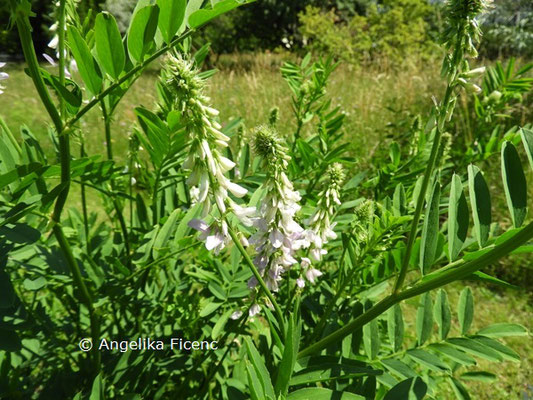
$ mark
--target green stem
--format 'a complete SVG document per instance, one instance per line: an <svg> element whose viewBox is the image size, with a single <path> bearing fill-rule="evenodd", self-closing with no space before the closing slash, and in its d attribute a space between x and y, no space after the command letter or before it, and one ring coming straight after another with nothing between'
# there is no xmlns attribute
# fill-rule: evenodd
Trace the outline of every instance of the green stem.
<svg viewBox="0 0 533 400"><path fill-rule="evenodd" d="M66 123L66 128L73 126L80 118L112 92L119 87L137 73L141 71L152 62L176 46L195 31L190 30L173 40L173 41L156 52L151 56L141 63L133 68L122 76L119 80L112 84L102 92L96 96L73 117Z"/></svg>
<svg viewBox="0 0 533 400"><path fill-rule="evenodd" d="M8 138L19 155L22 155L22 150L20 146L16 140L13 134L7 125L2 117L0 115L0 126L4 131Z"/></svg>
<svg viewBox="0 0 533 400"><path fill-rule="evenodd" d="M65 86L65 59L66 55L65 52L65 33L66 21L65 10L66 0L60 0L58 12L59 12L58 25L57 33L58 35L58 44L59 60L58 64L59 72L59 79L60 85ZM65 117L65 102L62 96L59 96L60 111L62 119L66 118Z"/></svg>
<svg viewBox="0 0 533 400"><path fill-rule="evenodd" d="M402 261L402 264L394 286L393 293L398 293L403 286L409 265L413 248L417 235L418 228L428 188L436 163L442 135L441 128L448 115L448 107L453 91L453 83L455 79L454 74L457 72L454 70L449 78L443 101L441 102L437 117L436 127L430 157L425 170L422 184L415 210L408 238L405 255ZM453 56L452 65L456 66L459 62L461 51L462 35L458 35L456 45Z"/></svg>
<svg viewBox="0 0 533 400"><path fill-rule="evenodd" d="M61 213L68 197L70 182L70 151L68 135L66 135L61 117L51 98L42 78L31 35L31 26L28 15L18 9L17 2L12 0L12 8L17 11L16 22L23 51L31 78L42 102L51 118L58 134L61 169L61 182L64 183L64 188L59 194L55 204L52 216L53 232L64 255L80 295L80 301L86 305L89 311L92 338L95 343L99 338L99 321L94 310L91 297L82 277L81 272L60 224ZM100 364L100 353L95 350L95 369L99 372ZM58 30L62 30L65 26L58 26Z"/></svg>
<svg viewBox="0 0 533 400"><path fill-rule="evenodd" d="M111 137L111 116L107 111L107 110L104 99L103 101L102 99L101 104L102 113L104 121L105 135L106 146L107 156L108 160L114 161L113 160L113 155Z"/></svg>
<svg viewBox="0 0 533 400"><path fill-rule="evenodd" d="M82 211L84 224L84 228L87 254L89 255L91 254L90 237L88 214L86 194L86 185L81 180L81 195ZM85 157L84 140L81 134L80 157Z"/></svg>
<svg viewBox="0 0 533 400"><path fill-rule="evenodd" d="M123 213L119 203L117 200L116 196L110 196L117 217L122 234L126 251L126 260L128 269L131 269L131 248L129 240L129 234ZM107 154L108 160L113 161L113 156L111 140L111 131L112 113L108 112L104 101L102 99L101 105L104 122L105 135L107 146ZM110 181L111 188L114 193L115 190L115 183L112 177Z"/></svg>
<svg viewBox="0 0 533 400"><path fill-rule="evenodd" d="M458 280L464 279L485 266L507 255L533 238L533 222L532 222L515 235L504 242L496 246L490 251L476 259L465 263L457 268L450 269L441 275L399 293L393 293L375 305L367 311L343 327L324 338L318 342L304 349L298 354L298 358L300 358L314 354L334 343L338 343L345 337L361 328L367 323L382 314L394 305L402 301L441 287Z"/></svg>
<svg viewBox="0 0 533 400"><path fill-rule="evenodd" d="M253 263L249 255L241 244L239 239L231 227L229 223L226 222L228 226L228 231L234 243L243 257L246 263L252 271L253 274L257 280L262 290L268 298L273 306L277 315L281 333L284 335L285 331L285 327L283 315L281 309L278 304L274 297L266 285L261 275Z"/></svg>

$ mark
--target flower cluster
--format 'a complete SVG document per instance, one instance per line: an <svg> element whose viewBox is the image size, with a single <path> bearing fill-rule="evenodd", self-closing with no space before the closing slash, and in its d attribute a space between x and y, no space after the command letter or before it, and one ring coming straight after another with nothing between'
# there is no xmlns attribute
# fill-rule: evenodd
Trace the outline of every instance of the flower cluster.
<svg viewBox="0 0 533 400"><path fill-rule="evenodd" d="M458 45L457 41L460 39L460 44L467 53L474 57L477 57L477 52L474 43L480 41L481 33L476 17L488 9L493 1L487 0L449 0L447 4L446 17L447 15L447 27L443 34L443 42L450 48Z"/></svg>
<svg viewBox="0 0 533 400"><path fill-rule="evenodd" d="M229 211L233 211L240 219L243 224L250 226L252 222L250 218L255 212L254 208L241 207L230 198L228 192L239 198L243 197L247 193L246 189L230 181L225 175L229 171L235 167L235 163L221 154L223 148L228 147L229 137L222 133L220 125L215 119L219 112L208 105L210 99L204 94L205 82L198 74L192 63L178 55L170 55L166 63L162 78L167 87L172 90L173 98L173 108L181 113L181 120L189 137L190 145L188 156L183 165L184 169L191 170L187 183L192 187L191 191L197 203L202 204L203 209L202 216L206 217L212 209L212 198L222 216ZM201 233L201 239L205 241L207 249L213 250L217 253L226 246L230 239L226 222L222 219L219 221L215 220L209 227L203 220L193 220L188 224Z"/></svg>
<svg viewBox="0 0 533 400"><path fill-rule="evenodd" d="M7 79L9 76L8 74L4 72L0 72L0 81ZM6 88L4 87L0 84L0 94L3 94L3 90ZM7 63L0 62L0 68L3 68L6 64Z"/></svg>
<svg viewBox="0 0 533 400"><path fill-rule="evenodd" d="M310 251L309 253L312 259L319 262L323 254L328 253L322 246L331 239L335 239L336 235L333 229L335 225L331 220L335 211L335 205L340 205L340 189L345 177L342 164L336 163L329 166L326 172L327 177L326 188L318 194L319 199L315 213L306 222L310 228L308 231L308 237L311 243Z"/></svg>
<svg viewBox="0 0 533 400"><path fill-rule="evenodd" d="M267 174L263 187L265 194L258 208L258 217L253 221L257 231L250 239L250 243L255 245L257 253L254 259L254 263L263 277L268 288L273 291L277 291L283 273L290 267L298 262L295 257L295 251L309 246L305 231L294 219L295 214L300 210L300 195L293 187L285 172L290 158L276 133L269 126L262 126L257 129L253 144L255 152L262 157ZM253 288L258 284L254 276L249 282L249 287Z"/></svg>

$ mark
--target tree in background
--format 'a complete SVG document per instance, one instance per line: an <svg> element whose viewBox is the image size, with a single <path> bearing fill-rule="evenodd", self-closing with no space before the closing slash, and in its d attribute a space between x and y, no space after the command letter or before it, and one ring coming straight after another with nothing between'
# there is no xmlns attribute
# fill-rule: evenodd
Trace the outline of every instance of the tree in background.
<svg viewBox="0 0 533 400"><path fill-rule="evenodd" d="M484 33L481 50L481 55L492 58L499 57L519 56L527 58L533 57L533 2L530 0L495 0L493 9L484 18L482 22Z"/></svg>

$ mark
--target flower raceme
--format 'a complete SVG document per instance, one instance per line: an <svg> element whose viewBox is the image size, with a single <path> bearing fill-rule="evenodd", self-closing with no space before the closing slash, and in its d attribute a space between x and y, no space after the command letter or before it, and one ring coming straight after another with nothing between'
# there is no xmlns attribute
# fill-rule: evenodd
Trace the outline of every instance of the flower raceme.
<svg viewBox="0 0 533 400"><path fill-rule="evenodd" d="M331 223L335 210L335 205L340 205L340 191L341 185L344 179L344 172L341 164L336 163L329 166L326 172L327 177L326 188L319 193L317 207L314 213L306 222L309 227L307 235L310 241L310 249L309 253L312 259L319 262L323 254L327 254L327 250L323 249L323 245L331 239L335 239L337 236L333 230L335 223Z"/></svg>
<svg viewBox="0 0 533 400"><path fill-rule="evenodd" d="M187 181L191 189L191 193L195 202L202 205L202 215L204 219L211 212L213 200L220 213L220 218L209 225L202 220L191 220L188 225L200 232L200 238L205 241L207 250L214 250L216 254L225 247L230 240L227 224L224 219L225 214L231 210L244 224L250 226L252 222L250 218L255 212L254 208L243 207L239 205L229 197L229 193L238 198L242 198L247 193L246 189L228 179L225 174L235 167L235 163L221 154L221 150L227 146L230 138L221 132L221 126L216 120L219 111L209 106L210 99L204 94L205 84L204 80L198 76L198 72L191 62L179 55L175 56L170 55L166 63L162 78L167 87L171 88L173 95L173 108L181 113L181 118L190 142L189 152L183 168L191 171Z"/></svg>
<svg viewBox="0 0 533 400"><path fill-rule="evenodd" d="M300 195L293 187L285 172L290 158L278 137L271 127L263 126L257 129L253 144L255 152L262 157L267 171L267 176L263 186L265 194L258 208L258 216L254 221L254 227L258 230L250 239L250 243L254 245L257 253L254 259L254 263L263 277L268 288L273 291L277 291L283 274L293 265L298 263L295 257L298 250L302 248L307 248L310 244L305 231L294 219L295 214L300 210ZM258 283L255 278L250 278L249 287L253 289Z"/></svg>

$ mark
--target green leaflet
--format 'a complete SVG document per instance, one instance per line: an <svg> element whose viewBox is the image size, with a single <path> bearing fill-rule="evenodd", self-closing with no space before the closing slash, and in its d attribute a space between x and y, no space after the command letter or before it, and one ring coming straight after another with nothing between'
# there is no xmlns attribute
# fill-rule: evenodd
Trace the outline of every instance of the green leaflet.
<svg viewBox="0 0 533 400"><path fill-rule="evenodd" d="M495 350L480 342L480 341L468 338L451 338L446 341L453 346L469 354L486 359L490 361L497 362L502 360L502 356Z"/></svg>
<svg viewBox="0 0 533 400"><path fill-rule="evenodd" d="M410 378L403 381L394 386L386 395L383 400L397 400L402 399L417 400L421 400L425 397L428 388L426 384L419 376L415 378Z"/></svg>
<svg viewBox="0 0 533 400"><path fill-rule="evenodd" d="M521 325L517 324L509 323L496 323L498 324L493 324L478 331L476 335L481 335L494 338L512 336L527 336L528 332L526 328Z"/></svg>
<svg viewBox="0 0 533 400"><path fill-rule="evenodd" d="M187 0L157 0L157 4L160 8L158 25L165 43L169 44L184 22L186 7L187 9Z"/></svg>
<svg viewBox="0 0 533 400"><path fill-rule="evenodd" d="M135 63L139 63L143 61L143 57L149 52L151 48L155 46L154 39L158 23L159 9L158 5L150 5L136 10L132 18L128 32L127 39L127 46L130 57Z"/></svg>
<svg viewBox="0 0 533 400"><path fill-rule="evenodd" d="M398 352L401 349L403 340L404 332L404 324L402 312L400 304L397 304L389 310L387 316L387 322L388 334L390 342L393 348L394 352Z"/></svg>
<svg viewBox="0 0 533 400"><path fill-rule="evenodd" d="M467 390L461 382L454 378L450 377L449 379L448 377L448 382L452 388L457 399L460 400L470 400L471 398L469 395Z"/></svg>
<svg viewBox="0 0 533 400"><path fill-rule="evenodd" d="M105 399L104 388L105 390L105 383L103 379L102 378L101 374L98 374L94 379L89 400L96 400Z"/></svg>
<svg viewBox="0 0 533 400"><path fill-rule="evenodd" d="M275 385L275 391L277 395L286 395L289 387L289 382L291 378L297 358L301 330L301 326L296 319L297 318L293 313L289 319L283 355L279 367Z"/></svg>
<svg viewBox="0 0 533 400"><path fill-rule="evenodd" d="M522 226L527 214L527 183L518 152L512 143L506 141L502 146L501 155L502 171L502 175L508 207L512 218L513 224L515 228Z"/></svg>
<svg viewBox="0 0 533 400"><path fill-rule="evenodd" d="M366 355L369 359L374 359L377 357L380 347L379 327L376 318L364 326L363 327L363 344ZM367 302L365 309L369 309L371 306L370 302Z"/></svg>
<svg viewBox="0 0 533 400"><path fill-rule="evenodd" d="M461 293L458 304L458 317L461 329L461 334L464 335L467 333L470 327L473 320L474 308L474 301L471 289L467 286Z"/></svg>
<svg viewBox="0 0 533 400"><path fill-rule="evenodd" d="M401 361L396 359L385 359L380 362L384 366L390 371L403 379L411 378L416 376L416 372L408 365Z"/></svg>
<svg viewBox="0 0 533 400"><path fill-rule="evenodd" d="M523 128L522 130L521 128L521 136L524 147L532 169L533 169L533 132L532 130Z"/></svg>
<svg viewBox="0 0 533 400"><path fill-rule="evenodd" d="M228 310L223 315L219 317L212 330L211 335L212 339L217 339L221 334L222 333L225 326L230 317L233 312L232 310Z"/></svg>
<svg viewBox="0 0 533 400"><path fill-rule="evenodd" d="M104 71L114 80L118 79L119 75L123 71L125 64L125 52L121 37L116 20L112 15L106 12L103 12L97 15L95 23L95 36L96 52L99 63Z"/></svg>
<svg viewBox="0 0 533 400"><path fill-rule="evenodd" d="M175 209L170 215L159 231L154 242L153 247L154 259L156 259L160 256L162 248L165 248L171 236L175 231L175 226L177 222L178 217L181 213L181 209Z"/></svg>
<svg viewBox="0 0 533 400"><path fill-rule="evenodd" d="M353 366L336 362L334 363L326 364L322 366L318 365L310 367L300 371L291 378L290 382L290 386L294 386L312 383L327 381L338 379L345 379L345 377L368 376L380 375L382 371L368 368Z"/></svg>
<svg viewBox="0 0 533 400"><path fill-rule="evenodd" d="M515 351L504 345L498 341L491 338L482 336L477 336L479 337L475 337L475 341L481 345L492 350L496 352L499 358L502 359L514 362L520 362L520 357Z"/></svg>
<svg viewBox="0 0 533 400"><path fill-rule="evenodd" d="M100 70L96 61L91 53L87 44L77 29L72 26L68 26L67 31L68 44L76 62L79 73L87 88L91 94L95 95L101 92L102 86L102 78Z"/></svg>
<svg viewBox="0 0 533 400"><path fill-rule="evenodd" d="M441 340L446 339L451 327L451 312L446 291L442 289L440 289L437 295L434 308L434 313L436 321L438 326L439 336Z"/></svg>
<svg viewBox="0 0 533 400"><path fill-rule="evenodd" d="M467 237L469 222L469 212L467 202L460 177L454 174L452 178L450 193L449 206L448 231L448 240L449 258L451 262L457 259L464 245L464 243Z"/></svg>
<svg viewBox="0 0 533 400"><path fill-rule="evenodd" d="M420 299L420 303L417 311L416 324L416 331L418 343L420 345L424 344L430 337L432 332L433 324L433 310L431 296L429 292L423 294Z"/></svg>
<svg viewBox="0 0 533 400"><path fill-rule="evenodd" d="M496 380L496 375L493 374L485 371L470 371L472 372L467 372L462 374L460 377L463 380L470 380L483 382L488 383L490 383Z"/></svg>
<svg viewBox="0 0 533 400"><path fill-rule="evenodd" d="M459 349L448 344L440 343L434 343L429 346L429 348L435 350L448 358L453 361L463 365L475 365L476 363L475 359L471 357L463 351Z"/></svg>
<svg viewBox="0 0 533 400"><path fill-rule="evenodd" d="M188 24L192 29L197 28L215 18L218 16L228 12L229 11L242 5L253 2L254 0L250 1L242 0L243 1L233 0L222 0L217 3L210 9L201 9L192 13L188 19Z"/></svg>
<svg viewBox="0 0 533 400"><path fill-rule="evenodd" d="M354 393L334 391L329 389L323 388L304 388L291 393L288 395L287 400L311 400L309 399L318 400L364 400L365 398Z"/></svg>
<svg viewBox="0 0 533 400"><path fill-rule="evenodd" d="M474 227L477 239L480 247L484 247L486 244L489 236L491 220L491 202L489 189L481 171L475 165L470 165L468 168L469 184L469 191L474 221Z"/></svg>
<svg viewBox="0 0 533 400"><path fill-rule="evenodd" d="M396 186L395 191L393 197L393 211L395 216L400 216L405 214L406 210L406 195L404 186L400 183Z"/></svg>
<svg viewBox="0 0 533 400"><path fill-rule="evenodd" d="M253 365L248 361L246 361L246 369L248 380L249 393L252 400L262 400L265 396L262 386L261 382L258 377L257 373Z"/></svg>
<svg viewBox="0 0 533 400"><path fill-rule="evenodd" d="M439 228L439 215L440 193L440 185L437 180L434 186L434 188L427 207L425 215L421 239L420 252L420 268L423 275L428 271L435 261L437 257L438 238Z"/></svg>
<svg viewBox="0 0 533 400"><path fill-rule="evenodd" d="M263 361L261 356L255 347L253 343L249 337L245 337L245 342L247 354L259 381L260 381L262 390L265 396L269 396L270 398L275 399L274 389L271 382L270 375Z"/></svg>
<svg viewBox="0 0 533 400"><path fill-rule="evenodd" d="M444 371L450 370L449 366L446 364L437 356L424 350L418 349L411 349L406 352L407 355L415 361L424 366L435 372L440 373Z"/></svg>

